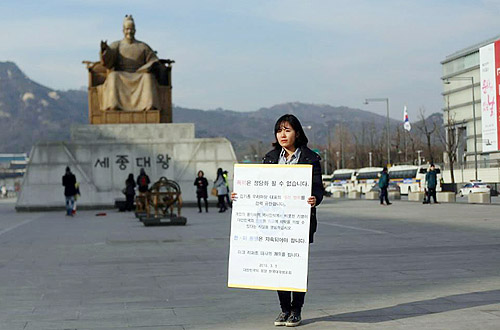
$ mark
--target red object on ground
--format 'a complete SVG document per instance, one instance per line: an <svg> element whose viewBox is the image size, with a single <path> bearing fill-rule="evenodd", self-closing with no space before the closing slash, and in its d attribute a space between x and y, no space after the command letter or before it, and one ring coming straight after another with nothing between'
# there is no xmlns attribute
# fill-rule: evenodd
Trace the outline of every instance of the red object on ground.
<svg viewBox="0 0 500 330"><path fill-rule="evenodd" d="M100 213L97 213L96 216L104 216L108 215L104 212Z"/></svg>

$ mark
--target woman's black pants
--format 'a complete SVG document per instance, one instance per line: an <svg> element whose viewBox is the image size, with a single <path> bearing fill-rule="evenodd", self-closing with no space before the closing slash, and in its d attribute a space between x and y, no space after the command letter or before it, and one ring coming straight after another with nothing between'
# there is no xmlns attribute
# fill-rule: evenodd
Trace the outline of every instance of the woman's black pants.
<svg viewBox="0 0 500 330"><path fill-rule="evenodd" d="M133 209L134 199L135 195L126 194L126 205L125 209L128 211L132 211Z"/></svg>
<svg viewBox="0 0 500 330"><path fill-rule="evenodd" d="M218 205L220 208L220 210L226 210L227 208L225 204L225 195L218 195Z"/></svg>
<svg viewBox="0 0 500 330"><path fill-rule="evenodd" d="M207 213L208 211L208 205L207 198L205 197L197 197L197 204L200 212L202 212L201 201L202 198L204 201L205 208Z"/></svg>
<svg viewBox="0 0 500 330"><path fill-rule="evenodd" d="M287 313L293 312L296 313L300 313L304 303L305 297L305 292L299 292L281 291L277 291L279 299L282 312Z"/></svg>

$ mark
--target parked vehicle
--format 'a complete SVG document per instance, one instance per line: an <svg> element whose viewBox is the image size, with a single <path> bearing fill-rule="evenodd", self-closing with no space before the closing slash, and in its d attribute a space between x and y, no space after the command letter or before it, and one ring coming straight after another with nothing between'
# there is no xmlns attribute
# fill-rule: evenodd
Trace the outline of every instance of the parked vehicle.
<svg viewBox="0 0 500 330"><path fill-rule="evenodd" d="M401 190L401 194L407 194L411 192L424 192L426 185L425 179L429 166L430 165L395 165L388 169L391 182L395 182L400 186ZM435 170L437 174L437 184L436 191L441 191L441 183L442 176L440 167L436 165Z"/></svg>
<svg viewBox="0 0 500 330"><path fill-rule="evenodd" d="M332 179L332 183L339 184L340 184L344 187L344 191L347 193L349 191L353 184L353 176L355 175L356 171L353 169L338 169L333 172Z"/></svg>
<svg viewBox="0 0 500 330"><path fill-rule="evenodd" d="M475 181L471 181L463 186L459 191L458 194L461 197L466 196L472 193L490 193L491 195L495 195L495 193L492 194L492 187L486 183Z"/></svg>
<svg viewBox="0 0 500 330"><path fill-rule="evenodd" d="M379 176L383 169L382 167L365 167L367 168L362 168L357 171L353 176L352 185L352 189L361 193L365 193L371 190L378 182Z"/></svg>
<svg viewBox="0 0 500 330"><path fill-rule="evenodd" d="M329 194L334 194L332 193L338 191L347 192L346 187L341 183L336 182L332 182L330 185L325 188L325 192Z"/></svg>
<svg viewBox="0 0 500 330"><path fill-rule="evenodd" d="M324 188L328 187L331 183L332 182L333 174L327 175L329 174L323 174L322 176L322 180L323 186Z"/></svg>

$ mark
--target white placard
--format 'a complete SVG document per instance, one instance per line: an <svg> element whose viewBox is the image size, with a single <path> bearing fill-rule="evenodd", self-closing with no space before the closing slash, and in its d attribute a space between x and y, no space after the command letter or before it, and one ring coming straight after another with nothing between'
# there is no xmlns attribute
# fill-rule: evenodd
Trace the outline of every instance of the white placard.
<svg viewBox="0 0 500 330"><path fill-rule="evenodd" d="M228 274L228 287L239 288L307 292L307 284L310 216L311 208L306 199L311 196L312 174L312 165L264 165L236 164L234 168L234 190L237 194L237 199L233 204L231 222L230 247Z"/></svg>

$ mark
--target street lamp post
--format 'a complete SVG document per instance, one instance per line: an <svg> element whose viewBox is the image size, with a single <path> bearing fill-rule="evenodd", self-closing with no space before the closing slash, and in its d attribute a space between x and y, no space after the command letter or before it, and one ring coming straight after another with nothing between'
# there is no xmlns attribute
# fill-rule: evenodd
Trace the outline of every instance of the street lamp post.
<svg viewBox="0 0 500 330"><path fill-rule="evenodd" d="M369 155L369 167L372 167L372 153L370 150Z"/></svg>
<svg viewBox="0 0 500 330"><path fill-rule="evenodd" d="M478 170L477 149L477 142L476 125L475 104L474 83L474 77L472 76L469 76L465 77L455 77L447 78L445 82L443 83L448 84L450 84L450 80L471 80L472 98L473 120L474 144L474 157L475 175L475 179L477 182L478 178Z"/></svg>
<svg viewBox="0 0 500 330"><path fill-rule="evenodd" d="M369 102L386 102L387 114L387 155L388 165L392 164L391 163L390 152L390 127L389 108L389 98L367 98L364 103L369 105Z"/></svg>
<svg viewBox="0 0 500 330"><path fill-rule="evenodd" d="M325 165L324 168L325 166L324 170L324 174L327 175L328 173L327 174L328 162L328 150L325 149L324 152L325 159L324 160Z"/></svg>

